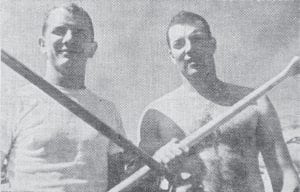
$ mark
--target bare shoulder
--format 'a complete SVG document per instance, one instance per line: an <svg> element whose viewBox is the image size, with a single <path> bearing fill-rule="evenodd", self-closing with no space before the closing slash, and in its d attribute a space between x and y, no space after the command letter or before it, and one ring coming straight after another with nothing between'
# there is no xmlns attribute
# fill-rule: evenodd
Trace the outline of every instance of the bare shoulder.
<svg viewBox="0 0 300 192"><path fill-rule="evenodd" d="M228 94L230 99L231 99L233 103L235 103L242 99L253 91L255 89L247 87L234 84L228 83L224 83L226 88L227 94Z"/></svg>
<svg viewBox="0 0 300 192"><path fill-rule="evenodd" d="M251 88L227 83L226 85L230 95L231 95L231 98L236 102L242 99L253 91L254 91L254 88ZM251 104L252 106L255 105L257 110L260 114L263 114L271 112L275 112L275 110L268 96L266 95L264 95Z"/></svg>
<svg viewBox="0 0 300 192"><path fill-rule="evenodd" d="M46 103L50 101L46 99L45 100L45 95L38 89L32 85L25 85L25 86L20 88L16 93L16 98L15 96L16 104L16 108L18 111L18 113L23 114L21 113L27 114L27 112L31 111L38 106Z"/></svg>
<svg viewBox="0 0 300 192"><path fill-rule="evenodd" d="M152 109L154 109L162 112L172 110L170 109L174 110L175 105L179 105L179 101L184 97L182 94L182 90L179 88L176 89L164 95L150 103L145 109L144 111L146 112Z"/></svg>
<svg viewBox="0 0 300 192"><path fill-rule="evenodd" d="M233 95L238 98L241 99L251 93L254 89L252 88L238 85L229 83L226 83L227 90L229 91L231 95Z"/></svg>

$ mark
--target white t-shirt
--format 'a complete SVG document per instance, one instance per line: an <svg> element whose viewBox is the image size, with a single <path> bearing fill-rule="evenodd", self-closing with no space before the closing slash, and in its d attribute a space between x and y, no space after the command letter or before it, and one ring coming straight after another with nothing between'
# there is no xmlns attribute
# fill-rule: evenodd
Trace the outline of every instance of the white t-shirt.
<svg viewBox="0 0 300 192"><path fill-rule="evenodd" d="M107 138L63 107L51 98L32 86L28 86L21 90L21 94L18 96L17 115L11 115L1 127L0 150L3 154L8 154L8 165L7 172L10 183L11 189L17 191L52 191L59 192L74 191L99 192L106 191L107 181L107 155L122 151L122 149L115 145ZM58 88L64 93L95 115L102 121L120 133L125 135L122 125L121 118L114 105L110 102L97 96L87 89L77 90Z"/></svg>

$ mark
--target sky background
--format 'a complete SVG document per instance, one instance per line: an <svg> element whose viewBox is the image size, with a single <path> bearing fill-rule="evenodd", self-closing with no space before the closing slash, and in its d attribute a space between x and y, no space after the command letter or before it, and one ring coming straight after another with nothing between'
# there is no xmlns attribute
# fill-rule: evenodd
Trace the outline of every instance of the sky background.
<svg viewBox="0 0 300 192"><path fill-rule="evenodd" d="M77 4L85 8L92 18L95 29L95 38L99 46L94 58L88 60L86 85L98 95L107 98L115 103L121 114L124 126L129 138L134 141L136 140L136 130L141 113L147 104L179 86L182 81L175 67L170 61L165 36L167 26L172 16L182 10L192 11L201 15L206 18L211 27L212 34L217 39L217 50L215 56L217 74L222 80L244 86L257 87L276 75L285 67L294 55L300 55L299 20L299 1L293 0L203 0L163 0L159 1L143 0L85 0L80 1L72 0ZM43 77L45 70L45 58L40 52L38 45L38 37L40 37L44 14L52 7L68 1L40 0L1 0L1 45L3 49L28 66ZM292 129L299 128L300 111L299 77L286 80L268 93L279 115L284 129ZM1 66L1 96L4 101L11 102L11 97L18 88L28 83L3 64ZM300 137L299 129L296 130Z"/></svg>

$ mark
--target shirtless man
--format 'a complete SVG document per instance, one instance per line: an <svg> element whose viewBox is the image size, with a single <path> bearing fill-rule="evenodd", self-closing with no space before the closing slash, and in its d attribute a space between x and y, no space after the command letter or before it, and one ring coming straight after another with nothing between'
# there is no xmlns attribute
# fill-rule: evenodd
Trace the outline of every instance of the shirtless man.
<svg viewBox="0 0 300 192"><path fill-rule="evenodd" d="M7 175L11 191L42 191L65 192L69 191L76 192L96 192L106 191L108 186L116 184L120 175L118 170L117 156L122 150L108 139L42 92L34 86L30 85L19 90L17 110L7 119L3 119L0 134L1 168L5 158L7 162ZM94 33L92 21L87 12L82 8L74 4L67 4L51 10L46 17L39 43L42 53L47 57L46 74L46 79L65 94L95 115L102 121L120 133L124 134L120 116L113 103L97 96L85 87L85 72L87 60L93 56L97 48L97 44L94 40ZM2 105L2 109L8 109L12 106Z"/></svg>
<svg viewBox="0 0 300 192"><path fill-rule="evenodd" d="M227 123L221 126L219 130L209 136L191 149L188 154L169 162L179 152L175 140L169 142L173 138L180 140L191 134L202 126L227 110L234 104L250 93L253 89L223 82L217 78L213 56L216 49L216 40L212 35L208 24L205 19L194 13L182 11L172 18L167 31L167 38L171 59L181 73L183 82L181 86L150 104L146 109L142 117L140 125L140 147L151 155L160 156L163 162L178 173L178 177L173 187L180 191L234 192L264 192L264 187L259 168L258 156L261 152L270 177L274 192L291 192L295 190L299 182L291 161L288 151L283 139L279 120L275 110L267 96L262 97ZM154 152L168 142L172 143L162 148L159 152Z"/></svg>

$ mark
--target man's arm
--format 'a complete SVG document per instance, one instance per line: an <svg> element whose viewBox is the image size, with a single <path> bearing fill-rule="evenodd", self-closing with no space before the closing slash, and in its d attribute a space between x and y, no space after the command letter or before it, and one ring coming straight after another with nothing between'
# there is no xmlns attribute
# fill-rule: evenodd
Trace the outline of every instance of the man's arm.
<svg viewBox="0 0 300 192"><path fill-rule="evenodd" d="M173 165L180 163L174 158L181 156L181 154L188 152L188 147L180 148L178 142L177 144L178 139L182 139L185 136L181 129L170 119L158 111L153 109L149 109L145 114L142 119L140 126L140 141L139 146L149 154L152 155L155 160L166 165L168 164L169 168L173 167L176 168L177 166L172 166L167 163L173 162ZM148 180L144 184L144 191L157 191L159 187L154 185L162 184L157 180L157 176L153 175L153 177L150 176ZM169 187L169 183L168 186L163 187ZM160 133L163 132L164 134Z"/></svg>
<svg viewBox="0 0 300 192"><path fill-rule="evenodd" d="M111 141L109 141L109 147L107 155L109 156L107 157L108 163L108 173L107 171L108 184L107 188L109 189L111 188L120 182L123 178L125 174L125 162L126 164L124 150L116 144ZM117 132L126 138L126 136L121 117L118 111L113 103L111 103L111 108L113 112L112 115L114 119L116 124L115 123L116 130Z"/></svg>
<svg viewBox="0 0 300 192"><path fill-rule="evenodd" d="M184 138L186 136L183 132L171 119L167 117L163 114L156 110L150 108L145 114L142 119L140 126L140 140L139 147L151 155L156 154L155 157L158 157L158 153L171 153L170 157L174 156L172 154L176 155L177 149L181 151L185 151L189 149L179 149L177 145L174 145L175 142Z"/></svg>
<svg viewBox="0 0 300 192"><path fill-rule="evenodd" d="M279 120L279 119L275 110L269 99L266 96L258 100L259 114L259 125L257 130L258 132L258 146L260 149L269 174L274 192L292 192L296 189L299 184L299 181L296 172L294 168L286 145L284 141Z"/></svg>
<svg viewBox="0 0 300 192"><path fill-rule="evenodd" d="M6 174L4 170L3 171L4 166L5 154L4 153L0 151L0 160L1 168L0 166L1 178L1 183L0 184L7 182L6 181L6 177L5 176Z"/></svg>
<svg viewBox="0 0 300 192"><path fill-rule="evenodd" d="M140 158L127 151L126 152L109 155L108 164L108 190L117 184L121 181L121 180L135 172L138 168L144 165ZM161 145L157 136L156 131L157 127L152 115L146 112L147 115L143 117L143 121L142 121L140 133L141 133L141 141L139 147L152 156L154 153ZM152 176L156 173L152 172L154 174L149 174L147 177L140 181L134 186L129 189L129 191L143 191L152 192L157 191L156 177Z"/></svg>
<svg viewBox="0 0 300 192"><path fill-rule="evenodd" d="M4 159L5 156L4 153L0 151L0 160L1 168L0 166L1 173L1 177L2 175L2 169L5 157Z"/></svg>
<svg viewBox="0 0 300 192"><path fill-rule="evenodd" d="M3 183L7 182L6 173L5 167L6 169L7 164L4 164L6 158L9 153L11 147L12 139L12 134L10 129L8 129L9 125L8 127L6 120L1 118L0 136L0 165L1 179L1 183Z"/></svg>
<svg viewBox="0 0 300 192"><path fill-rule="evenodd" d="M140 140L139 147L149 154L149 155L153 155L157 149L159 149L162 145L163 147L163 143L160 137L159 132L159 120L157 117L156 111L154 110L148 110L142 118L142 119L139 129L140 127Z"/></svg>
<svg viewBox="0 0 300 192"><path fill-rule="evenodd" d="M117 184L122 180L122 176L124 176L125 165L124 162L123 158L122 153L115 153L117 154L108 155L108 189L110 189L111 188Z"/></svg>

